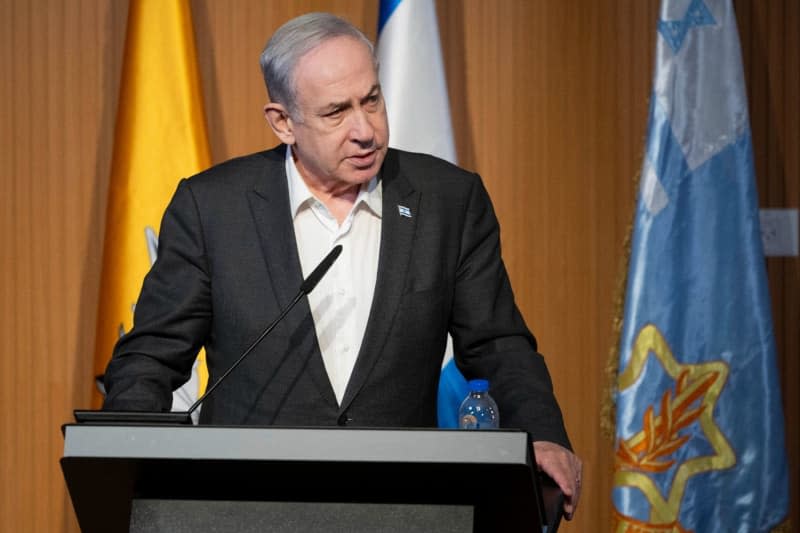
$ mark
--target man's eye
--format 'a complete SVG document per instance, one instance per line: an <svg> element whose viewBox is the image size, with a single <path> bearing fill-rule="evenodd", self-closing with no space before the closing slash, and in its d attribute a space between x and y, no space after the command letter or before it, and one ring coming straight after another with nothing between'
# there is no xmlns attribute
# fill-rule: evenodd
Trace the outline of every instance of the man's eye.
<svg viewBox="0 0 800 533"><path fill-rule="evenodd" d="M332 111L324 115L327 118L337 118L342 115L342 111L341 109L337 109L337 110Z"/></svg>

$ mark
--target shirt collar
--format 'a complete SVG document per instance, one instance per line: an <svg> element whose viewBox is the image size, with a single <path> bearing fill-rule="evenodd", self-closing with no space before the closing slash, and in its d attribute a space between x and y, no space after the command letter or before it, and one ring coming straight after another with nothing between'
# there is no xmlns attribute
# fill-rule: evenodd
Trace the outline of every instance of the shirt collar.
<svg viewBox="0 0 800 533"><path fill-rule="evenodd" d="M293 219L299 211L308 201L317 199L308 188L293 160L291 146L287 145L285 160L285 167L288 183L290 207ZM368 182L362 184L354 204L354 209L363 202L378 218L382 218L382 188L381 183L377 176L373 176Z"/></svg>

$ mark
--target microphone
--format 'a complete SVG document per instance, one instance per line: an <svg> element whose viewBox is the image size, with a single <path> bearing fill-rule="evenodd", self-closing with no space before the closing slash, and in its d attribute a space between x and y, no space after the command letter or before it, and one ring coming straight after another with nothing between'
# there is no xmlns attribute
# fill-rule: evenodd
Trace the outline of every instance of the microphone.
<svg viewBox="0 0 800 533"><path fill-rule="evenodd" d="M324 276L341 253L342 245L336 245L302 283L298 292L292 301L260 334L238 358L206 392L192 404L186 412L152 412L130 411L109 411L75 410L74 415L77 423L155 423L178 424L191 424L191 415L214 390L221 384L232 371L236 369L255 348L284 318L302 298L310 293Z"/></svg>
<svg viewBox="0 0 800 533"><path fill-rule="evenodd" d="M191 415L202 403L217 387L252 351L284 318L302 298L311 292L330 268L342 251L342 246L338 245L333 248L305 280L303 281L297 294L293 300L270 325L265 328L262 332L217 381L190 407L186 413L187 417Z"/></svg>

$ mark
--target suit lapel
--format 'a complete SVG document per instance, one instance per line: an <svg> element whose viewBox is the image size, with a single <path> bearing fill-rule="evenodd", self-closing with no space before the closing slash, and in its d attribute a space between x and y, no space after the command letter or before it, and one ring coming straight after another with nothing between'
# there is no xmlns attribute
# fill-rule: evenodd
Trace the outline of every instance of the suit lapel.
<svg viewBox="0 0 800 533"><path fill-rule="evenodd" d="M248 200L258 233L259 240L269 274L273 292L280 309L284 309L296 295L303 279L289 203L288 185L285 169L285 146L265 152L266 164L265 172L248 193ZM336 399L324 366L318 344L316 344L308 366L310 375L326 402L336 403ZM293 332L310 313L307 299L303 298L297 305L296 309L286 317L284 326Z"/></svg>
<svg viewBox="0 0 800 533"><path fill-rule="evenodd" d="M384 350L386 340L398 309L404 289L416 226L420 193L414 190L411 184L400 170L396 152L389 150L381 174L383 201L383 212L379 261L374 295L367 326L357 360L340 407L340 412L344 412L365 383L374 365Z"/></svg>
<svg viewBox="0 0 800 533"><path fill-rule="evenodd" d="M248 192L248 201L255 221L261 247L270 276L273 291L281 309L290 303L302 281L302 271L297 250L288 197L288 186L285 171L283 157L276 149L266 153L266 172L256 182L253 189Z"/></svg>

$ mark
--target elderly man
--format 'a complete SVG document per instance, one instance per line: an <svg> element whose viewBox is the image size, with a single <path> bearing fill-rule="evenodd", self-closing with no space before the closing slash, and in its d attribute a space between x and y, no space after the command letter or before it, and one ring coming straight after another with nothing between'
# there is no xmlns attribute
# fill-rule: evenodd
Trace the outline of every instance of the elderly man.
<svg viewBox="0 0 800 533"><path fill-rule="evenodd" d="M581 464L570 447L545 363L514 302L509 280L500 256L498 224L480 177L432 157L389 149L388 124L372 44L358 29L330 14L309 14L288 22L275 33L261 55L261 65L271 102L263 108L269 125L283 144L275 149L225 162L180 183L162 221L158 259L146 278L136 308L134 329L119 341L106 373L106 409L168 410L172 391L187 380L197 350L206 348L211 383L217 380L274 316L291 301L303 280L335 244L343 245L342 255L316 288L202 406L201 422L218 424L396 426L435 426L438 377L448 331L452 334L458 366L468 378L489 378L504 426L524 429L532 434L538 466L553 477L566 495L565 512L571 518L579 499Z"/></svg>

